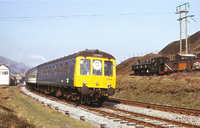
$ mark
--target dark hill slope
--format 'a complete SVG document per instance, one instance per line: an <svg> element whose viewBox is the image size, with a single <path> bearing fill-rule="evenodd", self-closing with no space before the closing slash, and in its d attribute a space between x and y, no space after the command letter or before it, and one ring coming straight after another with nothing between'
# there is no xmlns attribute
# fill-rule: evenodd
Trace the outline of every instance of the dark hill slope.
<svg viewBox="0 0 200 128"><path fill-rule="evenodd" d="M189 52L191 53L195 53L200 52L200 31L198 32L197 32L189 37L188 39L189 47ZM164 55L168 56L173 55L174 55L178 53L179 53L180 49L180 39L179 41L175 41L169 44L158 53ZM182 44L183 48L182 49L183 53L185 53L185 40L186 39L182 40Z"/></svg>
<svg viewBox="0 0 200 128"><path fill-rule="evenodd" d="M0 56L0 65L4 64L11 69L11 72L16 74L17 73L21 73L25 72L28 68L27 66L22 63L19 63L17 62L4 57Z"/></svg>

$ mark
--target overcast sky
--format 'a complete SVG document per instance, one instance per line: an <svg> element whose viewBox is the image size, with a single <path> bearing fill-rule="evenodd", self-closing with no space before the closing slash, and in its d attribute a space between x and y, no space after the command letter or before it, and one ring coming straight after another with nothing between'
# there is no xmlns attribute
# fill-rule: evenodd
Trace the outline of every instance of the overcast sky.
<svg viewBox="0 0 200 128"><path fill-rule="evenodd" d="M82 1L84 0L76 1L43 1L8 1L0 0L0 55L16 61L21 62L31 67L36 66L42 63L87 49L98 49L112 54L116 59L118 64L125 59L130 57L157 51L162 49L169 43L173 41L179 40L179 22L176 20L180 17L176 14L176 6L189 2L189 15L194 15L195 22L189 17L188 30L188 35L191 35L200 30L200 0L169 0L171 1L161 0L152 1L148 0L138 1L133 0L127 1L94 1ZM183 36L185 39L184 21L182 22Z"/></svg>

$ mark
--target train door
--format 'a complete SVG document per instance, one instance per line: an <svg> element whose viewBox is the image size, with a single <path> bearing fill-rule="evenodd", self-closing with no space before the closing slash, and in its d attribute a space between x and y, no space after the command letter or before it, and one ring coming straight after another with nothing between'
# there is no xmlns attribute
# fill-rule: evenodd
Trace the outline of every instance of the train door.
<svg viewBox="0 0 200 128"><path fill-rule="evenodd" d="M185 70L187 68L187 64L185 63L179 63L179 71Z"/></svg>

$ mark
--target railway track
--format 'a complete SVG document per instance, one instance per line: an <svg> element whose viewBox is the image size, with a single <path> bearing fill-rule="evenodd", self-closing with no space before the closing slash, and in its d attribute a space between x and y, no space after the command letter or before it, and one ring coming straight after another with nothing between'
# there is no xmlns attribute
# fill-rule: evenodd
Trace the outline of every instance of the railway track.
<svg viewBox="0 0 200 128"><path fill-rule="evenodd" d="M135 101L125 100L113 98L110 98L106 101L122 104L135 106L142 107L152 109L158 110L162 111L175 113L180 114L195 116L200 116L200 110L198 109L194 109L186 108L176 107L164 105L156 104L147 103Z"/></svg>
<svg viewBox="0 0 200 128"><path fill-rule="evenodd" d="M97 106L78 105L76 103L70 102L70 104L71 104L76 108L77 106L87 110L88 111L94 112L99 114L99 116L102 116L108 120L109 120L112 122L118 122L122 124L126 124L125 127L133 127L131 126L138 127L153 127L157 128L174 127L185 127L200 128L200 126L192 125L174 121L156 117L146 115L138 113L136 113L112 107L104 106L101 107ZM41 94L39 95L45 96L56 101L66 102L68 101L61 99L55 97L44 95L45 94ZM102 128L107 127L107 124L101 124L100 127ZM86 120L84 116L80 116L81 121L82 120ZM54 107L58 110L60 108L58 107ZM66 113L70 114L69 110L68 112L64 112ZM44 103L44 101L41 102Z"/></svg>
<svg viewBox="0 0 200 128"><path fill-rule="evenodd" d="M184 127L196 128L200 128L200 126L198 126L194 125L181 122L179 122L175 121L162 118L160 118L152 116L146 115L139 113L132 112L124 110L111 107L105 106L104 107L104 108L109 109L116 111L118 111L124 113L129 114L135 117L138 117L150 119L149 121L151 125L152 124L157 127ZM176 125L177 126L172 126L172 125ZM156 119L156 123L155 121ZM155 124L157 125L154 125ZM171 126L170 125L171 123Z"/></svg>

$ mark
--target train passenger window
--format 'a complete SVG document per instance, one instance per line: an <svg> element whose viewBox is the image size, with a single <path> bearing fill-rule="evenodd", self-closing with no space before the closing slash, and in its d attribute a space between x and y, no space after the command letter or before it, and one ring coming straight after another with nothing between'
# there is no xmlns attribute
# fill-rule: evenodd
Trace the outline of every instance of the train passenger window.
<svg viewBox="0 0 200 128"><path fill-rule="evenodd" d="M73 59L71 63L70 73L74 73L75 63L75 61Z"/></svg>
<svg viewBox="0 0 200 128"><path fill-rule="evenodd" d="M81 63L80 67L80 71L81 75L90 75L90 59L81 59L81 60L80 64Z"/></svg>
<svg viewBox="0 0 200 128"><path fill-rule="evenodd" d="M65 63L65 71L67 71L67 65L69 64Z"/></svg>
<svg viewBox="0 0 200 128"><path fill-rule="evenodd" d="M60 72L62 72L62 63L60 66Z"/></svg>
<svg viewBox="0 0 200 128"><path fill-rule="evenodd" d="M104 76L113 76L113 62L109 61L105 61L104 64Z"/></svg>
<svg viewBox="0 0 200 128"><path fill-rule="evenodd" d="M54 67L53 65L52 70L54 73Z"/></svg>
<svg viewBox="0 0 200 128"><path fill-rule="evenodd" d="M102 61L100 60L93 60L93 75L96 75L101 76L102 74Z"/></svg>
<svg viewBox="0 0 200 128"><path fill-rule="evenodd" d="M68 62L67 65L67 71L66 69L67 74L70 74L71 62Z"/></svg>

